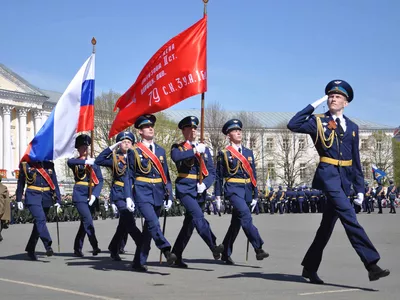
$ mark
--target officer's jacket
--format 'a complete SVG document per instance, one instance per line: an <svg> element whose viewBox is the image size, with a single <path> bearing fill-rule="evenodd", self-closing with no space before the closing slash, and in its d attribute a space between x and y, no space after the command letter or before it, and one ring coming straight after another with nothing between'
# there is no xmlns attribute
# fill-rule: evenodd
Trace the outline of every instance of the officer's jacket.
<svg viewBox="0 0 400 300"><path fill-rule="evenodd" d="M396 196L396 189L394 185L392 185L388 187L387 192L387 196L389 200L395 200Z"/></svg>
<svg viewBox="0 0 400 300"><path fill-rule="evenodd" d="M297 192L297 200L301 202L301 201L305 201L307 200L306 195L304 191L301 190Z"/></svg>
<svg viewBox="0 0 400 300"><path fill-rule="evenodd" d="M380 185L376 188L375 197L380 200L384 198L385 198L385 194L383 188L383 187L384 186Z"/></svg>
<svg viewBox="0 0 400 300"><path fill-rule="evenodd" d="M365 187L365 198L367 201L370 197L371 199L372 193L373 193L372 188L368 187Z"/></svg>
<svg viewBox="0 0 400 300"><path fill-rule="evenodd" d="M139 148L135 145L132 151L128 151L129 163L132 172L129 178L130 182L134 185L133 191L133 195L135 202L147 202L157 206L162 206L165 199L173 200L172 188L167 161L166 153L164 149L156 143L154 153L158 158L166 176L167 181L166 185L162 180L161 175L149 157Z"/></svg>
<svg viewBox="0 0 400 300"><path fill-rule="evenodd" d="M85 160L76 158L71 158L73 159L68 159L67 163L68 167L73 171L74 177L75 185L74 185L72 198L73 202L87 202L89 194L89 183L91 168L92 168L99 182L97 185L92 182L93 186L92 190L92 194L97 198L99 197L103 184L103 178L100 167L95 164L91 166L85 165Z"/></svg>
<svg viewBox="0 0 400 300"><path fill-rule="evenodd" d="M126 195L124 188L125 186L129 186L129 176L130 172L128 163L122 152L118 151L111 151L110 148L105 148L99 155L96 159L95 162L96 165L107 167L112 170L112 184L110 192L110 201L116 205L119 210L126 209L126 198L131 195Z"/></svg>
<svg viewBox="0 0 400 300"><path fill-rule="evenodd" d="M218 154L217 167L216 171L215 194L216 196L220 196L224 193L225 198L229 199L233 195L235 195L246 200L247 203L258 196L258 191L257 186L253 186L250 177L244 169L241 162L237 158L233 157L229 150L223 149ZM256 174L253 151L242 146L242 154L249 162L253 171L254 177L257 178ZM247 181L247 183L239 183L229 180L231 179L243 179Z"/></svg>
<svg viewBox="0 0 400 300"><path fill-rule="evenodd" d="M26 183L27 187L25 193L25 205L41 205L44 207L51 207L54 203L53 198L54 196L57 203L61 203L61 197L56 174L54 167L54 163L49 161L32 163L24 162L20 163L19 170L19 174L16 193L16 201L18 202L22 201L22 197ZM51 189L48 183L36 168L41 167L49 176L54 185L54 190Z"/></svg>
<svg viewBox="0 0 400 300"><path fill-rule="evenodd" d="M269 201L273 201L276 200L276 193L274 191L270 191L268 195L268 199Z"/></svg>
<svg viewBox="0 0 400 300"><path fill-rule="evenodd" d="M176 165L178 173L178 176L175 183L176 187L176 194L178 199L181 199L183 196L188 194L195 198L197 197L197 185L200 172L200 163L196 157L193 149L187 149L184 147L184 143L172 145L171 152L171 157ZM211 154L209 148L207 147L203 156L203 160L207 170L208 170L208 176L203 176L203 183L206 185L207 189L215 182L215 170ZM206 195L206 191L204 191L201 198L198 199L199 202L204 202Z"/></svg>
<svg viewBox="0 0 400 300"><path fill-rule="evenodd" d="M314 189L310 191L310 201L318 201L320 196L320 192L317 190Z"/></svg>
<svg viewBox="0 0 400 300"><path fill-rule="evenodd" d="M345 161L352 160L352 165L339 167L332 164L320 162L316 171L313 182L313 187L325 191L340 191L342 187L347 196L353 183L356 193L364 193L364 177L362 171L359 153L359 133L358 126L345 116L343 116L346 121L346 131L342 139L339 138L332 126L334 121L329 111L321 115L312 115L314 109L312 105L308 106L296 114L289 122L287 126L292 132L305 133L310 135L315 144L316 149L320 157L326 157L337 160ZM322 142L317 132L318 129L317 122L321 125L324 139L329 141ZM333 136L332 140L328 139Z"/></svg>
<svg viewBox="0 0 400 300"><path fill-rule="evenodd" d="M285 191L281 190L278 190L276 197L276 200L279 201L285 201L286 199L285 200L286 195Z"/></svg>

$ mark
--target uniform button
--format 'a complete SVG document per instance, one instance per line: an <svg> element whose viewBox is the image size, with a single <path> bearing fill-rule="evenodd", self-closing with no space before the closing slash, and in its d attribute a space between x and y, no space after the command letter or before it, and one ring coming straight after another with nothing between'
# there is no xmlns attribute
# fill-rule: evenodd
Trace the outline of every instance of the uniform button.
<svg viewBox="0 0 400 300"><path fill-rule="evenodd" d="M340 141L341 144L344 142Z"/></svg>
<svg viewBox="0 0 400 300"><path fill-rule="evenodd" d="M342 155L342 152L340 152L340 155Z"/></svg>

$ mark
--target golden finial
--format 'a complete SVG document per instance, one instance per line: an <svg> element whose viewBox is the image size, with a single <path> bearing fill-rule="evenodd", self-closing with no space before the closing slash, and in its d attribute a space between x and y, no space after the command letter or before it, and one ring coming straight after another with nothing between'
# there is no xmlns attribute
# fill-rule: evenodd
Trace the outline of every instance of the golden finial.
<svg viewBox="0 0 400 300"><path fill-rule="evenodd" d="M91 42L93 46L93 48L92 53L95 53L95 47L97 43L96 39L93 37L91 41Z"/></svg>

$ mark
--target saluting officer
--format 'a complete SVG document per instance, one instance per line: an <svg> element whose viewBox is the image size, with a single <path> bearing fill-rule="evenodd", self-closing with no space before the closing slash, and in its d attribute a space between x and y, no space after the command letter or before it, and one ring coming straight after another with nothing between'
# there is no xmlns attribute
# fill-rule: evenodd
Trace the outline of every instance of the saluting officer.
<svg viewBox="0 0 400 300"><path fill-rule="evenodd" d="M330 238L337 220L339 218L353 247L356 251L368 271L369 279L373 281L390 274L389 270L383 270L376 265L380 258L379 254L357 220L355 212L347 197L352 184L358 196L354 203L361 205L364 194L364 179L361 166L359 151L359 133L358 126L343 114L344 108L353 100L353 91L350 85L342 80L335 80L328 83L325 89L325 96L297 113L289 122L287 126L293 132L309 134L313 140L320 159L313 181L313 187L320 189L327 195L327 201L321 223L314 240L303 260L303 277L309 278L311 283L323 284L322 280L318 277L317 272L322 259L323 251ZM313 115L315 108L328 100L329 111L324 114Z"/></svg>
<svg viewBox="0 0 400 300"><path fill-rule="evenodd" d="M227 264L231 265L235 263L231 258L234 242L238 234L241 227L242 227L247 237L254 248L256 253L256 260L262 260L270 255L262 249L263 242L256 227L253 225L249 204L253 210L257 203L257 199L255 199L258 195L255 166L253 152L242 145L242 122L237 119L232 119L225 123L221 131L229 137L230 143L226 148L219 152L218 156L215 189L217 200L220 204L222 193L226 199L229 199L233 208L231 223L223 242L224 248L223 254L221 259Z"/></svg>
<svg viewBox="0 0 400 300"><path fill-rule="evenodd" d="M92 255L95 256L102 251L98 248L98 242L95 233L92 216L89 206L91 206L99 196L103 185L103 177L99 166L94 163L94 158L88 158L88 148L91 144L91 138L85 134L81 134L75 138L75 147L79 153L77 158L68 159L67 164L69 168L73 171L75 184L73 189L72 202L78 211L81 220L79 229L76 236L74 244L74 255L78 257L83 257L82 249L85 236L87 235L90 243L93 249ZM91 176L93 187L91 195L89 199L89 183Z"/></svg>
<svg viewBox="0 0 400 300"><path fill-rule="evenodd" d="M135 224L134 212L135 206L132 197L131 189L132 184L130 179L131 173L133 170L129 168L129 155L132 151L132 145L135 141L134 135L128 131L124 131L117 135L115 144L103 150L95 160L96 164L110 168L112 172L113 179L110 194L110 201L114 209L119 211L119 222L115 233L110 243L108 248L111 254L111 258L116 261L120 261L122 257L118 256L122 247L121 243L125 244L126 233L129 233L136 245L137 254L140 250L142 240L140 231Z"/></svg>
<svg viewBox="0 0 400 300"><path fill-rule="evenodd" d="M135 145L132 152L129 152L129 160L130 168L133 170L131 180L134 185L133 192L133 196L137 207L145 220L142 235L142 246L140 252L135 254L135 259L132 267L134 271L145 272L147 271L146 263L150 249L151 239L153 239L156 245L163 253L166 258L169 265L174 264L177 259L176 255L172 253L170 244L162 233L159 221L162 206L164 206L167 212L172 206L172 187L167 162L166 151L160 146L154 142L154 126L156 122L156 116L149 114L139 117L136 121L134 127L138 129L142 140Z"/></svg>
<svg viewBox="0 0 400 300"><path fill-rule="evenodd" d="M31 260L38 260L35 251L36 246L39 236L42 241L48 257L53 255L52 242L46 223L47 214L49 213L50 208L53 204L53 198L55 198L56 213L60 212L61 197L53 162L49 161L37 162L24 162L26 161L20 163L18 180L16 194L16 199L19 210L23 210L24 206L22 202L22 196L24 192L25 184L27 184L25 195L25 204L31 213L34 225L31 235L25 250Z"/></svg>
<svg viewBox="0 0 400 300"><path fill-rule="evenodd" d="M184 221L173 248L172 251L177 257L176 266L184 268L187 268L187 264L182 261L182 254L192 235L194 227L212 252L214 259L220 259L224 246L222 245L216 246L216 238L212 231L208 222L204 217L202 206L206 203L207 189L214 183L215 177L215 170L211 154L209 148L202 143L196 143L197 129L199 122L198 118L194 116L187 116L179 122L178 127L181 131L186 141L173 145L171 151L171 158L175 162L178 172L178 176L175 183L176 187L176 196L184 206L186 210ZM200 171L204 177L202 183L199 182ZM202 158L199 156L203 154Z"/></svg>

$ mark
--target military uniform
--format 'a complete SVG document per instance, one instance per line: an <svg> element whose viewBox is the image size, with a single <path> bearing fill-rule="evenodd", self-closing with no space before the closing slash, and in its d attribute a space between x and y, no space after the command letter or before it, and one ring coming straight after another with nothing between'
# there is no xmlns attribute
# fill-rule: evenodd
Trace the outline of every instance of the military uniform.
<svg viewBox="0 0 400 300"><path fill-rule="evenodd" d="M27 207L34 219L34 226L28 243L25 249L32 260L36 260L35 250L38 239L40 237L46 250L46 254L49 256L53 255L52 242L46 223L46 217L49 212L50 207L53 205L53 196L54 197L59 206L61 202L61 197L53 162L47 161L42 162L20 162L19 173L16 194L16 201L21 203L26 183L27 185L25 192L25 206Z"/></svg>
<svg viewBox="0 0 400 300"><path fill-rule="evenodd" d="M242 227L247 237L255 250L257 259L261 260L269 256L261 247L264 243L259 234L258 229L254 226L249 205L255 205L256 199L258 195L255 166L253 152L242 145L239 146L233 145L219 152L217 164L215 188L215 195L220 197L223 193L225 198L229 199L233 207L231 223L229 227L223 242L224 248L222 259L229 264L233 261L230 259L233 249L233 245L241 227ZM231 130L242 130L242 122L237 119L232 119L225 123L221 131L227 136Z"/></svg>
<svg viewBox="0 0 400 300"><path fill-rule="evenodd" d="M390 202L390 213L396 214L395 204L396 194L396 186L394 185L392 180L390 180L390 185L387 190L387 197Z"/></svg>
<svg viewBox="0 0 400 300"><path fill-rule="evenodd" d="M330 112L319 115L313 115L314 105L309 105L296 114L289 122L287 126L289 130L298 133L305 133L310 135L315 144L316 149L320 157L320 161L313 180L313 187L321 190L327 194L327 206L323 214L321 223L314 240L303 260L303 276L310 279L314 283L323 283L317 274L323 251L330 238L336 222L339 217L353 247L368 270L370 280L376 280L389 274L389 270L382 270L376 265L380 258L379 254L367 236L364 230L357 220L355 212L347 198L352 184L357 193L364 193L364 182L359 153L359 135L358 126L345 116L334 118ZM341 80L329 82L325 90L325 95L335 94L331 98L335 100L337 94L344 95L349 102L353 99L353 92L349 84ZM327 96L317 101L319 106L325 100Z"/></svg>
<svg viewBox="0 0 400 300"><path fill-rule="evenodd" d="M133 170L130 168L129 155L133 151L129 149L125 155L121 149L115 150L111 147L107 147L98 156L95 161L96 164L110 168L112 171L112 184L110 192L110 202L117 207L119 214L119 222L115 233L110 243L108 248L111 254L111 258L117 261L121 260L120 255L119 257L120 250L125 244L127 233L132 237L136 245L136 253L140 252L142 241L142 236L140 231L137 227L135 221L134 213L127 208L127 198L132 197L132 181L130 180ZM118 134L116 139L117 143L121 142L125 139L129 139L133 144L135 140L133 133L126 131Z"/></svg>
<svg viewBox="0 0 400 300"><path fill-rule="evenodd" d="M281 214L285 213L284 212L286 199L286 194L284 190L283 192L282 186L279 186L278 188L278 192L277 192L276 196L279 212Z"/></svg>
<svg viewBox="0 0 400 300"><path fill-rule="evenodd" d="M73 171L75 184L73 190L72 201L80 216L80 226L77 233L74 244L74 252L75 256L81 257L83 256L82 249L85 236L87 235L90 243L93 249L93 255L97 255L100 251L95 233L92 216L88 202L90 200L89 193L90 177L92 180L92 196L98 199L103 185L103 177L99 166L95 164L90 166L86 164L86 159L72 158L67 161L68 167ZM81 134L76 138L75 145L77 149L82 146L89 146L91 143L91 138L85 134Z"/></svg>
<svg viewBox="0 0 400 300"><path fill-rule="evenodd" d="M216 242L216 238L212 231L208 222L204 217L202 207L205 203L207 194L207 189L211 187L215 180L215 170L211 154L209 148L205 146L205 151L203 155L197 152L197 146L196 142L187 140L181 143L172 145L171 152L171 157L177 167L178 175L175 183L176 189L176 196L181 202L185 208L186 212L182 227L174 245L172 251L177 257L177 261L175 264L186 267L186 264L182 263L182 254L192 235L193 230L195 227L198 233L213 253L215 259L219 259L223 248L221 244L218 249ZM199 122L198 117L190 116L181 120L177 127L182 130L186 127L197 129ZM202 172L204 189L200 194L198 191L200 172Z"/></svg>
<svg viewBox="0 0 400 300"><path fill-rule="evenodd" d="M4 240L1 234L3 228L8 228L8 224L10 223L11 217L11 203L8 190L6 186L1 183L1 175L0 178L0 241Z"/></svg>
<svg viewBox="0 0 400 300"><path fill-rule="evenodd" d="M375 196L377 200L378 206L378 210L379 208L378 214L382 214L382 201L385 197L385 195L383 187L381 182L379 179L378 183L378 187L377 187L375 192Z"/></svg>
<svg viewBox="0 0 400 300"><path fill-rule="evenodd" d="M167 162L166 152L162 147L154 143L148 145L143 143L137 143L134 147L133 151L129 151L128 155L130 168L132 171L130 178L131 182L134 184L133 195L136 206L145 220L142 235L142 244L140 253L135 254L135 260L133 265L133 269L139 271L147 271L145 267L150 249L151 239L153 239L157 247L161 249L167 259L168 264L173 264L176 260L176 256L170 252L171 247L169 243L162 233L159 221L159 217L165 200L173 200L172 187ZM154 115L145 115L138 118L135 124L135 128L140 129L144 126L154 126L156 119Z"/></svg>

